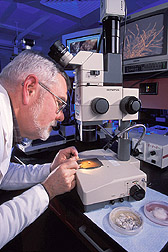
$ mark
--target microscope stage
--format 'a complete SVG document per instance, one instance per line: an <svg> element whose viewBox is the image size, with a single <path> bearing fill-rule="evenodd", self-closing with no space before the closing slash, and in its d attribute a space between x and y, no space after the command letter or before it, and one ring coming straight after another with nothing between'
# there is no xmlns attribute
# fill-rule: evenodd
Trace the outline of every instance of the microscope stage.
<svg viewBox="0 0 168 252"><path fill-rule="evenodd" d="M79 164L81 170L82 169L93 169L103 166L102 162L101 162L96 158L90 158L88 159L80 159L76 162Z"/></svg>

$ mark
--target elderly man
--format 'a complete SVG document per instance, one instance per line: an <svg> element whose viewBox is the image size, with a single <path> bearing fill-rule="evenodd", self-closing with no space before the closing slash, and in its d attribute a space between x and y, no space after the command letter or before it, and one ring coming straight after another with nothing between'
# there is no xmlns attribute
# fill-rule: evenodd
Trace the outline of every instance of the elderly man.
<svg viewBox="0 0 168 252"><path fill-rule="evenodd" d="M22 165L14 163L10 163L12 144L16 144L23 137L31 139L39 139L46 140L49 136L53 126L55 126L57 121L64 121L63 109L66 105L67 95L67 83L64 73L60 71L52 60L30 50L26 50L21 53L3 69L0 75L0 190L12 190L30 188L20 195L4 203L0 207L0 248L13 238L47 209L50 200L57 195L67 192L74 188L75 184L75 174L78 167L77 161L78 157L78 152L73 146L59 151L55 158L51 164L37 165Z"/></svg>

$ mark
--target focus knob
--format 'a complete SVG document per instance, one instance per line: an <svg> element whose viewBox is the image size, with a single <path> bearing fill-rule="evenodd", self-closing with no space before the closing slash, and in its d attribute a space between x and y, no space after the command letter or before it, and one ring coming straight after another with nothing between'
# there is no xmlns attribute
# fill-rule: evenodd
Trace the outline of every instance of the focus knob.
<svg viewBox="0 0 168 252"><path fill-rule="evenodd" d="M133 186L130 188L130 196L131 196L137 201L142 200L145 196L145 190L139 185L137 184Z"/></svg>
<svg viewBox="0 0 168 252"><path fill-rule="evenodd" d="M120 103L120 108L122 112L130 114L134 114L138 112L139 111L141 107L141 103L139 99L133 96L127 96L123 98Z"/></svg>
<svg viewBox="0 0 168 252"><path fill-rule="evenodd" d="M100 114L104 114L108 111L109 107L109 103L106 99L102 98L96 98L92 101L91 106L92 110L96 113Z"/></svg>

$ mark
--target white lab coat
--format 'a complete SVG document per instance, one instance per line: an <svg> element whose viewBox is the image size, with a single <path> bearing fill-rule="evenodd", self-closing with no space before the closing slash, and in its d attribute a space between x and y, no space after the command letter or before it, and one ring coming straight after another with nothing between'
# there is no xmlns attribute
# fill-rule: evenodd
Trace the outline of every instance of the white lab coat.
<svg viewBox="0 0 168 252"><path fill-rule="evenodd" d="M23 165L12 163L10 163L10 159L12 147L13 133L13 123L11 107L9 98L7 93L5 89L0 85L0 190L12 190L30 188L25 192L9 201L5 202L4 204L0 205L0 249L2 247L19 233L26 227L30 224L40 215L45 211L49 203L49 199L48 195L43 187L40 183L47 177L50 172L50 164L38 165L32 166L34 165Z"/></svg>

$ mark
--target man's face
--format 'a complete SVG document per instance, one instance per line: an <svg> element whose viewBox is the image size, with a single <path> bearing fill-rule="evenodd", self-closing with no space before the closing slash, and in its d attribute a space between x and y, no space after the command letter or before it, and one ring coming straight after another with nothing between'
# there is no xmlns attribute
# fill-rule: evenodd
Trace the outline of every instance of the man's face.
<svg viewBox="0 0 168 252"><path fill-rule="evenodd" d="M51 130L52 132L52 127L57 125L57 121L62 121L64 120L64 116L63 111L57 112L59 108L58 105L59 100L46 90L44 90L43 96L36 101L34 105L30 108L31 118L32 118L31 127L31 135L32 133L31 139L40 139L45 140L49 137ZM59 74L57 77L57 82L50 90L59 97L65 101L67 100L67 87L65 79ZM44 87L39 87L42 88Z"/></svg>

